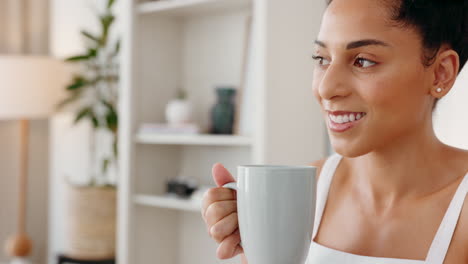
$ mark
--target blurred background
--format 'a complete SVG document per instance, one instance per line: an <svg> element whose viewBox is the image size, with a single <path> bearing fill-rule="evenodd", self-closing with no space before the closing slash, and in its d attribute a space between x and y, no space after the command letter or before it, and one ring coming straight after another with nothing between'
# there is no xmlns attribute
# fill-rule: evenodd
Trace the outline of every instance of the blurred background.
<svg viewBox="0 0 468 264"><path fill-rule="evenodd" d="M0 5L0 165L2 171L0 190L0 241L6 244L0 255L0 263L115 263L128 264L151 263L182 264L241 263L239 258L221 261L216 258L216 243L209 238L200 215L200 200L205 190L213 186L210 167L220 161L235 175L237 164L269 164L300 165L325 157L331 153L322 116L311 90L313 63L311 59L314 41L325 5L324 1L240 0L1 0ZM468 149L468 124L464 115L467 111L468 73L465 69L452 92L440 102L435 114L436 132L446 143Z"/></svg>

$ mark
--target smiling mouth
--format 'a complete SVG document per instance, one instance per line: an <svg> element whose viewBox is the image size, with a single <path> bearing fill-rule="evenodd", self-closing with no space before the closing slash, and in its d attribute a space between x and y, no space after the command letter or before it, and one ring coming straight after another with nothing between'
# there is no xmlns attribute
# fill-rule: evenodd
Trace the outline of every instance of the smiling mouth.
<svg viewBox="0 0 468 264"><path fill-rule="evenodd" d="M328 118L329 120L328 125L329 129L333 132L342 133L346 131L350 130L355 127L361 123L360 121L368 114L364 112L354 112L340 111L336 111L334 112L328 112Z"/></svg>
<svg viewBox="0 0 468 264"><path fill-rule="evenodd" d="M344 124L352 122L359 120L365 116L367 114L364 112L351 112L338 111L334 112L329 112L328 116L331 121L338 124Z"/></svg>

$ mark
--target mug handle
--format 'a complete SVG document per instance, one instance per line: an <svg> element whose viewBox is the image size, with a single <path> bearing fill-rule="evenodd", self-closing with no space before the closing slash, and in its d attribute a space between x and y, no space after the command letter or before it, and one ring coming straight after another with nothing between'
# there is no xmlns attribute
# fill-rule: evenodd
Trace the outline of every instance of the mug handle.
<svg viewBox="0 0 468 264"><path fill-rule="evenodd" d="M237 187L237 183L235 182L232 182L228 183L222 186L224 188L228 188L236 191L238 190ZM242 242L242 241L238 244L242 247L243 247Z"/></svg>
<svg viewBox="0 0 468 264"><path fill-rule="evenodd" d="M228 183L222 186L223 188L227 188L237 191L237 186L236 182L232 182Z"/></svg>

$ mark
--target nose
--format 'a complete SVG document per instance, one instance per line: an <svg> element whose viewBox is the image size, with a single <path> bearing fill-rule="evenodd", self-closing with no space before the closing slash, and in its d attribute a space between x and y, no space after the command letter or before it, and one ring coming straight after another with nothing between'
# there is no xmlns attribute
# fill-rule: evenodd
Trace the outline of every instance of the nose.
<svg viewBox="0 0 468 264"><path fill-rule="evenodd" d="M349 79L349 74L346 70L345 67L339 64L335 64L331 63L323 75L319 83L318 92L321 98L326 100L330 100L342 97L348 96L351 92L350 84Z"/></svg>

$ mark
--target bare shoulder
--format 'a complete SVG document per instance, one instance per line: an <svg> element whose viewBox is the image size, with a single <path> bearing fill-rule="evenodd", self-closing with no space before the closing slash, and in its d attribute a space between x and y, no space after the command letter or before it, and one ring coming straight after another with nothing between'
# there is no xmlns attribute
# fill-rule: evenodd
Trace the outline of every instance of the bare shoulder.
<svg viewBox="0 0 468 264"><path fill-rule="evenodd" d="M310 166L316 167L317 169L316 180L317 182L320 175L321 169L322 168L324 164L327 159L328 158L323 158L325 159L317 160L308 164Z"/></svg>

